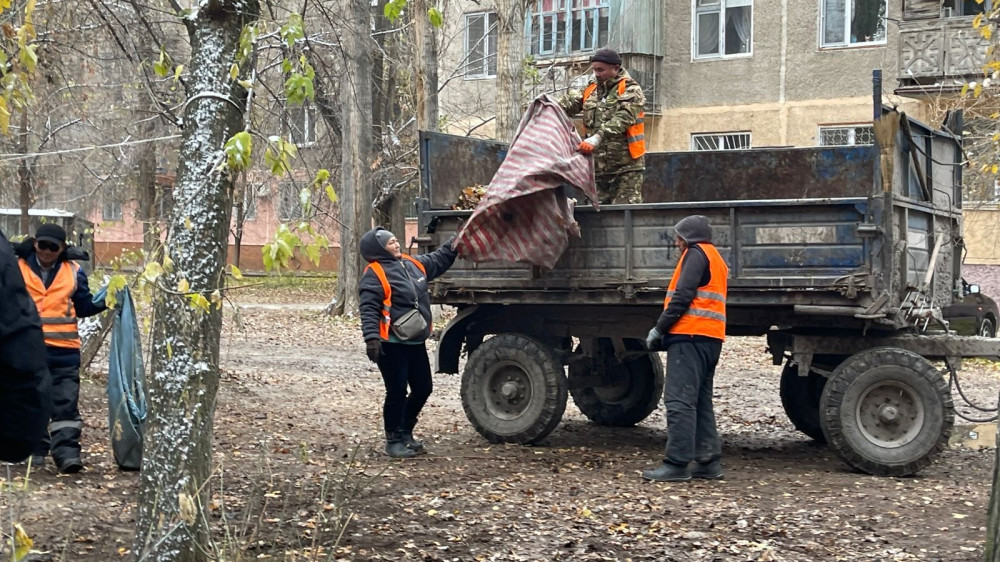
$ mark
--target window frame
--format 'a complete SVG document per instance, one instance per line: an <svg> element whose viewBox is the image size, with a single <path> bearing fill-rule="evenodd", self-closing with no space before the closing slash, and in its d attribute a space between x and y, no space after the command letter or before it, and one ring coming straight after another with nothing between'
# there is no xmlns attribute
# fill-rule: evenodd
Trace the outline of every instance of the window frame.
<svg viewBox="0 0 1000 562"><path fill-rule="evenodd" d="M497 44L491 45L491 30L495 30L498 23L496 11L479 11L465 14L464 53L465 57L464 68L464 79L469 80L491 79L497 76L496 67L498 63L494 62L494 70L491 75L489 62L491 55L490 51L492 47L492 56L496 62L498 54ZM471 17L483 17L483 35L476 42L483 42L484 59L481 63L482 73L469 73L470 64L469 59L472 47L476 44L471 42L470 29L470 21ZM494 35L494 39L498 44L498 36Z"/></svg>
<svg viewBox="0 0 1000 562"><path fill-rule="evenodd" d="M610 38L611 0L592 0L595 5L574 7L573 2L579 0L551 0L553 8L546 10L538 10L545 0L535 0L528 8L526 34L527 54L538 58L571 57L593 52L607 42L607 38L601 41L601 20L606 19L605 34ZM591 39L592 45L583 45L584 32L580 37L573 36L573 26L577 19L587 23L587 28L593 31ZM560 41L559 32L560 18L563 23L563 33ZM534 36L536 21L538 25L538 35ZM606 12L606 17L602 19L601 12ZM550 41L544 40L548 36ZM547 42L549 47L545 48Z"/></svg>
<svg viewBox="0 0 1000 562"><path fill-rule="evenodd" d="M818 45L821 50L834 50L860 48L883 46L887 45L888 33L888 25L884 22L883 35L882 40L850 43L850 20L848 14L852 13L852 8L857 0L845 0L844 22L843 23L844 41L835 43L826 43L825 38L825 8L828 2L833 0L818 0L819 4L818 15ZM880 0L885 9L885 17L887 22L889 17L889 0Z"/></svg>
<svg viewBox="0 0 1000 562"><path fill-rule="evenodd" d="M753 56L755 18L754 17L754 0L719 0L717 9L698 8L698 0L691 0L691 57L692 61L713 60L721 60L739 58L747 58ZM726 18L726 8L738 8L740 7L750 7L750 37L748 43L748 48L746 52L725 54ZM719 30L719 36L716 53L704 54L699 54L698 49L699 45L701 14L709 14L718 12ZM733 2L734 6L728 6L728 2Z"/></svg>
<svg viewBox="0 0 1000 562"><path fill-rule="evenodd" d="M752 148L752 131L740 130L738 131L712 132L704 133L690 133L690 151L710 151L712 150L721 151L748 150ZM715 138L718 146L726 136L745 135L747 140L746 146L738 148L726 148L704 149L698 147L697 140L703 138Z"/></svg>
<svg viewBox="0 0 1000 562"><path fill-rule="evenodd" d="M119 189L112 189L110 193L106 189L102 194L102 221L123 222L124 218L123 208L124 206L123 202L119 196Z"/></svg>
<svg viewBox="0 0 1000 562"><path fill-rule="evenodd" d="M950 15L946 16L944 12L945 7L942 5L941 18L958 18L973 17L979 14L989 14L991 10L991 0L983 0L982 6L983 12L963 13L956 13L955 9L957 8L960 12L964 11L963 8L966 3L962 0L955 0L956 6L953 10Z"/></svg>
<svg viewBox="0 0 1000 562"><path fill-rule="evenodd" d="M817 146L825 147L846 146L873 146L876 142L874 136L874 128L871 124L863 123L847 123L841 124L819 125L817 129ZM844 129L849 131L850 142L847 144L822 144L823 132L828 131L839 130ZM870 130L872 137L872 143L860 143L856 142L858 129L865 128Z"/></svg>
<svg viewBox="0 0 1000 562"><path fill-rule="evenodd" d="M307 101L304 101L301 105L295 106L286 106L287 117L289 126L287 140L295 144L297 148L311 147L317 145L317 121L318 109ZM302 129L300 132L304 138L301 142L295 138L298 122L296 119L301 113L302 119Z"/></svg>

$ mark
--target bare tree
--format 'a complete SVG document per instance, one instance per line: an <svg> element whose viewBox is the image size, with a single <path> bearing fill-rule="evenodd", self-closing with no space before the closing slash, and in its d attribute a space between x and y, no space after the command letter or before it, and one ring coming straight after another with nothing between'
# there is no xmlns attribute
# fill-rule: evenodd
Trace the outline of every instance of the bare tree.
<svg viewBox="0 0 1000 562"><path fill-rule="evenodd" d="M498 33L497 60L496 138L507 143L512 139L522 116L524 104L522 98L524 75L523 67L525 47L524 40L524 24L527 6L526 0L496 0L496 6Z"/></svg>
<svg viewBox="0 0 1000 562"><path fill-rule="evenodd" d="M214 411L219 382L219 343L223 318L219 306L197 306L223 286L234 180L225 168L224 145L244 127L247 91L230 77L243 28L258 18L259 4L254 0L209 0L199 4L185 19L191 48L189 67L193 69L187 88L177 180L173 192L174 203L164 257L164 273L158 280L159 290L155 292L151 363L149 381L149 408L134 550L140 560L208 561L207 481L210 475Z"/></svg>

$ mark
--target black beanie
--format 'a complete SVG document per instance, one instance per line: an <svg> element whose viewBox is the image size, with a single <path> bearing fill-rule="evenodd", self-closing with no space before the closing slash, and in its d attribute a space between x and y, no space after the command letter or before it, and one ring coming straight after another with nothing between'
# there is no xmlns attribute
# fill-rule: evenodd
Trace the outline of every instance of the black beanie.
<svg viewBox="0 0 1000 562"><path fill-rule="evenodd" d="M600 48L590 57L590 62L602 62L613 65L622 65L622 59L616 51L606 48Z"/></svg>
<svg viewBox="0 0 1000 562"><path fill-rule="evenodd" d="M382 248L386 248L388 243L394 236L394 234L388 230L383 228L379 228L375 233L375 237L377 241Z"/></svg>
<svg viewBox="0 0 1000 562"><path fill-rule="evenodd" d="M57 243L62 245L66 245L66 231L60 226L53 223L46 223L41 225L37 228L35 236L36 240L45 240Z"/></svg>

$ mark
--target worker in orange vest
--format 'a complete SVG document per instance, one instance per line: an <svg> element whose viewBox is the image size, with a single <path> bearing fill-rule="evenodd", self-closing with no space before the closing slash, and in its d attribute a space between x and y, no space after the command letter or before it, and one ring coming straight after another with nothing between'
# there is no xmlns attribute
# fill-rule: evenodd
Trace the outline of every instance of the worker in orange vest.
<svg viewBox="0 0 1000 562"><path fill-rule="evenodd" d="M664 460L659 468L643 471L642 476L648 480L669 482L686 481L692 478L719 479L723 477L721 462L721 446L716 425L712 400L714 375L725 337L728 266L712 242L712 231L708 219L700 214L683 218L674 227L676 245L682 252L669 285L660 317L647 336L647 347L652 350L666 349L667 353L667 373L664 392L668 437Z"/></svg>
<svg viewBox="0 0 1000 562"><path fill-rule="evenodd" d="M641 87L622 67L622 59L614 50L603 48L595 51L590 60L594 76L582 93L573 90L559 102L570 117L581 112L586 137L577 149L584 154L593 154L597 190L601 204L642 203L641 190L645 167L644 156L646 149L644 130L644 113L645 97Z"/></svg>
<svg viewBox="0 0 1000 562"><path fill-rule="evenodd" d="M50 451L60 473L75 473L82 470L80 439L82 430L82 419L78 409L80 377L81 342L77 329L77 318L95 315L107 309L103 302L94 303L85 272L67 253L66 231L58 225L47 223L38 228L33 239L29 238L19 246L19 265L25 285L36 306L41 319L46 351L46 357L52 384L50 396L52 411L47 438L42 441L32 455L32 462L40 466Z"/></svg>
<svg viewBox="0 0 1000 562"><path fill-rule="evenodd" d="M376 227L363 235L359 242L360 255L369 263L359 279L359 312L368 358L377 365L382 376L386 392L382 410L386 444L385 453L394 458L409 458L426 452L424 445L413 438L413 430L424 406L432 391L432 378L425 342L431 333L432 318L428 282L448 271L457 257L451 238L434 252L413 256L402 253L401 245L393 233L381 227Z"/></svg>
<svg viewBox="0 0 1000 562"><path fill-rule="evenodd" d="M40 320L33 302L26 291L14 252L4 233L0 231L0 313L0 462L20 462L27 459L43 436L50 415L49 392L49 375L45 360L45 350Z"/></svg>

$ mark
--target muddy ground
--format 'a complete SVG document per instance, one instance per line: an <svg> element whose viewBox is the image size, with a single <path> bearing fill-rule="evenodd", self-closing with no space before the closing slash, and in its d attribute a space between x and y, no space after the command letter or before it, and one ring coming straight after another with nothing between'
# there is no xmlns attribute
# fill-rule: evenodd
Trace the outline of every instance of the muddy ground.
<svg viewBox="0 0 1000 562"><path fill-rule="evenodd" d="M784 416L777 393L780 367L770 365L763 338L732 338L726 343L716 386L716 409L724 444L725 481L675 484L646 483L638 475L659 462L665 435L662 408L632 429L596 427L570 403L562 424L538 447L490 445L466 421L459 394L460 375L436 375L434 392L416 431L432 453L413 460L392 460L381 454L380 410L382 387L376 368L367 361L356 320L327 318L318 312L331 293L328 282L244 291L228 311L222 353L223 376L215 424L217 470L211 483L212 551L223 560L416 560L427 561L616 560L737 561L922 560L967 561L981 559L994 452L966 441L951 447L915 478L884 478L853 472L830 451L796 432ZM138 474L118 471L109 453L104 367L99 360L83 384L84 473L58 476L50 463L27 476L25 465L5 466L0 519L7 530L12 519L20 522L36 543L29 560L99 561L130 560ZM991 364L968 361L960 379L974 399L993 406L1000 386L1000 370ZM339 536L337 518L349 520Z"/></svg>

